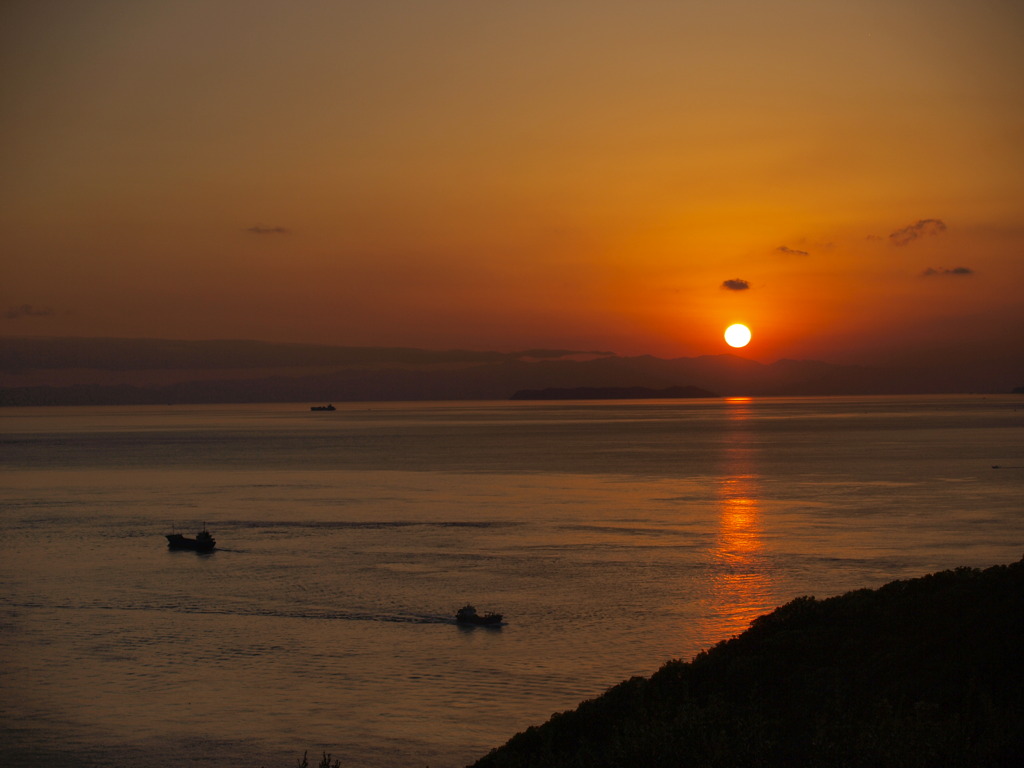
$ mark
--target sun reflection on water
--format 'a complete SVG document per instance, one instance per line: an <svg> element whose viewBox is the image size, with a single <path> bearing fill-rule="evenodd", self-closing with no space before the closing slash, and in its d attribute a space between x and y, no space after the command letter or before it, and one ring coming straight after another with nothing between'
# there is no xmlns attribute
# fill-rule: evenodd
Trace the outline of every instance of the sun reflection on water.
<svg viewBox="0 0 1024 768"><path fill-rule="evenodd" d="M764 521L761 508L758 463L759 448L748 423L751 413L749 398L730 401L730 427L725 436L717 509L717 533L710 552L711 600L708 631L715 634L711 641L729 638L743 631L753 619L771 609L771 576L765 543Z"/></svg>

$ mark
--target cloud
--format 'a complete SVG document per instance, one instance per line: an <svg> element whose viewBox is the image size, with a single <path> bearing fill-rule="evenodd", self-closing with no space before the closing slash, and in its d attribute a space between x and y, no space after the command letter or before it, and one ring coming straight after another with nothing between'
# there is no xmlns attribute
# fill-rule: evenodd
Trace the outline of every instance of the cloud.
<svg viewBox="0 0 1024 768"><path fill-rule="evenodd" d="M11 307L5 314L5 319L18 319L24 317L47 317L52 316L56 313L52 309L41 307L37 308L29 304L23 304L19 306Z"/></svg>
<svg viewBox="0 0 1024 768"><path fill-rule="evenodd" d="M748 281L742 279L736 278L726 280L721 284L721 288L732 291L739 291L748 290L750 286Z"/></svg>
<svg viewBox="0 0 1024 768"><path fill-rule="evenodd" d="M801 250L794 249L784 245L774 249L779 253L786 255L804 257L809 255L809 252Z"/></svg>
<svg viewBox="0 0 1024 768"><path fill-rule="evenodd" d="M904 246L923 236L930 236L940 234L946 231L947 227L943 221L938 219L923 219L893 232L889 235L889 239L892 244L898 246Z"/></svg>
<svg viewBox="0 0 1024 768"><path fill-rule="evenodd" d="M259 225L255 225L245 230L248 232L259 235L290 234L290 230L281 226L276 226L270 227Z"/></svg>
<svg viewBox="0 0 1024 768"><path fill-rule="evenodd" d="M921 274L922 277L941 276L968 276L974 274L974 270L967 267L959 266L961 267L935 269L930 267L924 270Z"/></svg>

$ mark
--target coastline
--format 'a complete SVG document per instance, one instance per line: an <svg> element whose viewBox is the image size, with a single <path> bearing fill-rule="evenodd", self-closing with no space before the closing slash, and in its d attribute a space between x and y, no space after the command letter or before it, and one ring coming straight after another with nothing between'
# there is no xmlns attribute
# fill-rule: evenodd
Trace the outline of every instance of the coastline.
<svg viewBox="0 0 1024 768"><path fill-rule="evenodd" d="M747 631L700 653L691 662L670 661L649 678L636 677L517 735L473 764L473 768L539 768L571 765L590 766L813 766L1016 766L1024 748L1024 564L1024 560L983 570L962 567L821 600L802 596L755 620Z"/></svg>

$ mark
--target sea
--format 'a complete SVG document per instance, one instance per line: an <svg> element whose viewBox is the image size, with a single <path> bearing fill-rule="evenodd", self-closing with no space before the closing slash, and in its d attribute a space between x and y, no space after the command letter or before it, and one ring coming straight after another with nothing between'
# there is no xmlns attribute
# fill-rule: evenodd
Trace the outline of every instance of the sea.
<svg viewBox="0 0 1024 768"><path fill-rule="evenodd" d="M960 566L981 567L1018 561L1024 554L1024 396L959 396L520 402L342 403L332 412L310 411L310 404L0 408L0 764L5 766L293 768L307 752L312 766L327 752L344 766L453 768L471 763L514 735L631 677L650 675L670 659L687 659L743 631L753 619L801 595L823 598ZM219 542L212 554L168 550L166 533L193 534L205 526ZM459 626L453 613L464 604L505 615L500 627Z"/></svg>

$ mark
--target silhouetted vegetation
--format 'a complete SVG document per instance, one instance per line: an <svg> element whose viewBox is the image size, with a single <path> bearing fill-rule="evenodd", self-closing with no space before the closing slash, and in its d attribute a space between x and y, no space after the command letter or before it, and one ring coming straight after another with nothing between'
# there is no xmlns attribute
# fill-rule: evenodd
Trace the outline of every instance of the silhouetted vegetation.
<svg viewBox="0 0 1024 768"><path fill-rule="evenodd" d="M823 600L801 597L756 620L746 632L696 656L691 662L671 661L649 678L633 678L568 712L554 715L546 724L528 729L477 762L476 768L619 766L630 765L717 768L819 766L901 768L956 766L994 768L1020 766L1024 749L1024 562L982 570L962 568Z"/></svg>
<svg viewBox="0 0 1024 768"><path fill-rule="evenodd" d="M317 768L341 768L340 760L332 760L332 754L324 752L319 763L317 764ZM310 768L310 764L308 758L308 752L304 752L302 759L297 762L297 768Z"/></svg>

